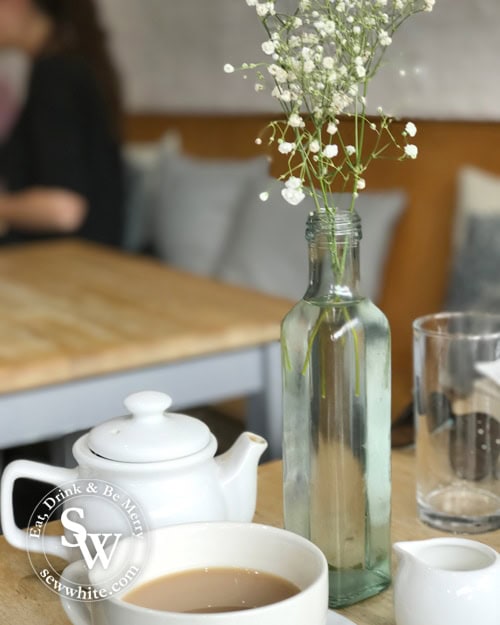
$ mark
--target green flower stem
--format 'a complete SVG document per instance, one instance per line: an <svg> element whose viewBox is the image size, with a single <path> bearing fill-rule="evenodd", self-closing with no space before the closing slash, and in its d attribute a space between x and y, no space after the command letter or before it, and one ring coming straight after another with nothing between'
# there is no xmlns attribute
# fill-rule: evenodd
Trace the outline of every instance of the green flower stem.
<svg viewBox="0 0 500 625"><path fill-rule="evenodd" d="M349 332L351 332L354 345L355 375L355 394L359 397L361 384L359 344L359 338L355 328L351 327L351 317L346 304L342 308L342 312L348 325ZM321 326L330 309L324 308L321 312L316 321L309 337L305 360L300 374L305 375L310 364L313 346ZM340 264L337 249L334 241L330 241L330 257L332 265L332 270L336 275L344 276L346 257L347 259L347 245L343 246L342 254ZM325 368L322 366L321 381L321 393L323 398L326 397L326 381ZM284 358L286 367L291 367L291 365L285 344ZM332 306L343 302L339 296L335 296Z"/></svg>

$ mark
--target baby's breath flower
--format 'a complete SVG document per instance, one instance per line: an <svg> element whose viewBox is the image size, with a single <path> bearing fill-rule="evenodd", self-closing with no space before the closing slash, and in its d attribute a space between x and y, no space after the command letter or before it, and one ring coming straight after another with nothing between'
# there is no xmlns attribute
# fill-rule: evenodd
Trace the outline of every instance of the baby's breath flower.
<svg viewBox="0 0 500 625"><path fill-rule="evenodd" d="M259 194L259 198L262 202L266 202L268 200L269 196L269 192L265 191Z"/></svg>
<svg viewBox="0 0 500 625"><path fill-rule="evenodd" d="M367 115L367 89L400 25L413 14L434 9L435 0L296 0L292 3L284 0L244 0L253 8L265 27L266 39L261 45L265 60L258 63L242 64L240 69L256 71L255 90L259 92L271 81L270 95L282 106L285 118L270 123L269 146L276 146L281 154L290 155L282 196L290 204L299 204L308 193L314 197L316 207L325 206L325 210L335 212L335 206L327 206L327 194L347 185L354 200L366 185L363 175L371 160L387 155L389 146L397 151L400 159L418 157L418 147L406 141L416 135L416 125L409 121L402 132L403 142L399 144L390 127L392 120L382 109L378 108L378 119L369 119ZM353 118L356 139L353 146L343 136L340 114ZM371 154L364 143L368 128L376 134L375 146ZM230 73L234 71L234 66L226 64L223 71ZM318 188L308 182L317 180Z"/></svg>
<svg viewBox="0 0 500 625"><path fill-rule="evenodd" d="M283 141L281 142L280 142L278 147L278 151L283 154L288 154L294 151L296 146L295 147L295 143Z"/></svg>
<svg viewBox="0 0 500 625"><path fill-rule="evenodd" d="M418 155L418 148L416 145L412 144L407 144L404 148L404 152L406 156L412 159L416 159Z"/></svg>
<svg viewBox="0 0 500 625"><path fill-rule="evenodd" d="M392 38L391 38L386 30L381 30L379 34L379 41L381 45L385 47L388 46L392 43Z"/></svg>
<svg viewBox="0 0 500 625"><path fill-rule="evenodd" d="M300 189L295 189L285 188L280 191L282 196L290 205L297 205L302 202L305 197L304 192Z"/></svg>
<svg viewBox="0 0 500 625"><path fill-rule="evenodd" d="M338 154L338 146L335 144L328 144L324 146L323 154L328 158L333 158L337 156Z"/></svg>
<svg viewBox="0 0 500 625"><path fill-rule="evenodd" d="M224 72L227 73L233 73L235 70L234 66L228 63L227 62L224 66Z"/></svg>
<svg viewBox="0 0 500 625"><path fill-rule="evenodd" d="M309 151L314 154L318 153L320 150L320 145L318 141L316 140L312 140L309 146Z"/></svg>
<svg viewBox="0 0 500 625"><path fill-rule="evenodd" d="M261 17L265 17L269 14L270 15L274 15L275 13L274 2L270 1L272 2L256 3L255 2L256 11L258 16Z"/></svg>
<svg viewBox="0 0 500 625"><path fill-rule="evenodd" d="M413 137L415 136L417 132L417 128L413 122L409 121L406 125L405 128L405 132L408 136Z"/></svg>
<svg viewBox="0 0 500 625"><path fill-rule="evenodd" d="M302 188L303 184L303 181L299 178L295 176L290 176L286 182L285 187L289 189L298 189Z"/></svg>
<svg viewBox="0 0 500 625"><path fill-rule="evenodd" d="M261 47L264 53L268 55L272 55L275 51L275 44L273 41L269 40L264 42L263 42Z"/></svg>
<svg viewBox="0 0 500 625"><path fill-rule="evenodd" d="M296 113L293 113L289 116L288 120L288 124L293 128L301 128L305 126L305 124L301 116Z"/></svg>

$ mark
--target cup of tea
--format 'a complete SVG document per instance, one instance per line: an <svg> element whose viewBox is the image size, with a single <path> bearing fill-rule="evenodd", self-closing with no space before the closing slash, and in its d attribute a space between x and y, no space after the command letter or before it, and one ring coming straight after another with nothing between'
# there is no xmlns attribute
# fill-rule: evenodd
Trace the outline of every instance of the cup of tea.
<svg viewBox="0 0 500 625"><path fill-rule="evenodd" d="M98 564L89 571L82 561L70 564L62 573L58 586L63 607L73 625L273 625L280 623L291 625L326 625L328 612L328 581L327 562L322 552L307 539L285 530L269 526L249 523L212 522L183 524L156 529L148 534L148 555L144 562L127 564L124 559L129 551L126 537L106 561L109 565L106 569Z"/></svg>

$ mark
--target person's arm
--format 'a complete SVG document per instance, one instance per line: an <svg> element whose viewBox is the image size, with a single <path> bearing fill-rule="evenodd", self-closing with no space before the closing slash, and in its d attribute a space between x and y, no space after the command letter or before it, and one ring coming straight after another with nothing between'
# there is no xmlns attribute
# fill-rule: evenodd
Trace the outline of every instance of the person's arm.
<svg viewBox="0 0 500 625"><path fill-rule="evenodd" d="M84 220L87 210L87 204L85 200L80 194L70 191L54 188L43 188L39 187L17 192L0 194L0 232L4 233L11 228L18 230L37 232L47 232L68 233L76 231Z"/></svg>

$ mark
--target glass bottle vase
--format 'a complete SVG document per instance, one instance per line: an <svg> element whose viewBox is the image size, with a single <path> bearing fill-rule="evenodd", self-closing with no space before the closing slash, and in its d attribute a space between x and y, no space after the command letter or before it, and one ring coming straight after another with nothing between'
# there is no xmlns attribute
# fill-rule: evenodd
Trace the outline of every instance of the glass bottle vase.
<svg viewBox="0 0 500 625"><path fill-rule="evenodd" d="M361 237L360 217L354 212L330 214L327 210L311 214L307 222L306 235L309 245L309 286L302 300L296 304L283 320L281 337L282 353L284 427L283 450L285 527L308 538L322 549L329 564L329 605L334 608L351 604L378 593L390 584L390 334L386 317L373 303L359 293L359 241Z"/></svg>

